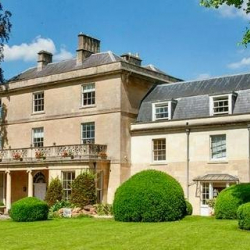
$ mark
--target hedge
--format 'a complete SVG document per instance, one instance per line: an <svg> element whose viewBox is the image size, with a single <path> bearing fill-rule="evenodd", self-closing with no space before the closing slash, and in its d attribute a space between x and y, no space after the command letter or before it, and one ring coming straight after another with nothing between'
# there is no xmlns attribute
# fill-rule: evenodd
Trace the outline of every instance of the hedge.
<svg viewBox="0 0 250 250"><path fill-rule="evenodd" d="M215 215L217 219L237 219L237 211L240 205L245 203L250 202L250 186L249 182L244 184L240 184L231 186L227 188L220 192L216 200L215 207Z"/></svg>
<svg viewBox="0 0 250 250"><path fill-rule="evenodd" d="M47 220L48 216L49 208L46 202L42 201L35 197L27 197L22 199L21 199L13 203L10 212L10 216L14 221L21 222L27 222L34 221Z"/></svg>
<svg viewBox="0 0 250 250"><path fill-rule="evenodd" d="M193 209L192 204L188 201L186 199L185 203L186 201L186 215L192 215L193 211Z"/></svg>
<svg viewBox="0 0 250 250"><path fill-rule="evenodd" d="M160 171L152 170L145 170L133 176L119 187L116 191L113 206L114 219L118 221L135 222L149 222L172 221L178 220L182 218L186 215L186 205L183 191L179 183L172 177Z"/></svg>
<svg viewBox="0 0 250 250"><path fill-rule="evenodd" d="M238 222L239 228L246 230L250 230L250 202L244 204L240 206L239 207L237 212Z"/></svg>

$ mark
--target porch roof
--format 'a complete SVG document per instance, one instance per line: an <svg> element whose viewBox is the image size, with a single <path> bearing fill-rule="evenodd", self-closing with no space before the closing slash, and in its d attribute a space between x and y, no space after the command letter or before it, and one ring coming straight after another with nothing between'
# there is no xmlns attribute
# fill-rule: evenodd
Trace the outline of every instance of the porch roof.
<svg viewBox="0 0 250 250"><path fill-rule="evenodd" d="M238 177L227 174L207 174L203 176L199 176L192 180L195 181L202 181L206 182L211 181L215 182L215 181L232 182L238 182L239 180L239 178Z"/></svg>

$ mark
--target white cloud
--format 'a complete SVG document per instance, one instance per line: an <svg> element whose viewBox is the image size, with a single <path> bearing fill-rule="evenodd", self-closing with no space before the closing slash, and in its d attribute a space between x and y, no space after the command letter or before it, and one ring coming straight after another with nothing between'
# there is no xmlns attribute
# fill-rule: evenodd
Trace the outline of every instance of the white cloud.
<svg viewBox="0 0 250 250"><path fill-rule="evenodd" d="M232 63L227 66L231 69L237 69L245 67L250 66L250 57L245 57L238 62Z"/></svg>
<svg viewBox="0 0 250 250"><path fill-rule="evenodd" d="M221 15L221 16L226 17L232 18L239 17L248 20L250 20L250 15L245 13L244 9L247 7L246 1L245 0L241 9L238 9L233 6L229 6L225 4L218 8L218 10Z"/></svg>
<svg viewBox="0 0 250 250"><path fill-rule="evenodd" d="M196 79L197 80L203 80L211 78L211 75L208 73L201 73L203 74L199 74Z"/></svg>
<svg viewBox="0 0 250 250"><path fill-rule="evenodd" d="M66 48L62 48L61 47L60 52L61 53L57 54L53 57L55 61L60 61L69 59L73 58L73 54L65 49Z"/></svg>
<svg viewBox="0 0 250 250"><path fill-rule="evenodd" d="M49 38L43 38L39 36L38 35L31 43L27 44L28 43L23 43L19 45L15 45L11 46L5 45L4 48L4 57L5 61L11 61L22 60L26 62L31 61L36 61L37 59L37 53L42 50L48 51L49 52L55 55L54 58L56 61L61 60L69 59L73 57L73 55L64 48L61 48L59 53L57 53L56 47L53 41Z"/></svg>

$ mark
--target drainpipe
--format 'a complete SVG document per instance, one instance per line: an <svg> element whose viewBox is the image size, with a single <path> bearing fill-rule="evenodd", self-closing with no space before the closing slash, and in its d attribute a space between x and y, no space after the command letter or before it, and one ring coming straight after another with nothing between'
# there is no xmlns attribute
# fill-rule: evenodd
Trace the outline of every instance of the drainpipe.
<svg viewBox="0 0 250 250"><path fill-rule="evenodd" d="M189 143L190 129L186 129L187 141L187 152L186 167L186 190L187 200L189 200L189 164L190 160L189 153Z"/></svg>
<svg viewBox="0 0 250 250"><path fill-rule="evenodd" d="M248 182L250 182L250 124L247 125L248 131Z"/></svg>

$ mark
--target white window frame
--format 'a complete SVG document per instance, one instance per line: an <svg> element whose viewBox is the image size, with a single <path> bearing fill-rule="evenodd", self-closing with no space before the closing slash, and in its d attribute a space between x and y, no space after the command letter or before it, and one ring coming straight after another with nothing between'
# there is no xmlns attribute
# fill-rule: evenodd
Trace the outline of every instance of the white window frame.
<svg viewBox="0 0 250 250"><path fill-rule="evenodd" d="M82 101L81 106L84 107L91 107L95 106L96 102L96 98L95 83L86 83L88 84L83 84L82 87L82 92L81 103ZM86 99L90 99L91 101L91 103L84 104L85 97L83 96L86 94L91 94L91 97ZM87 88L87 89L84 88L88 87ZM94 97L93 95L94 92ZM91 87L92 85L92 89ZM88 88L89 87L91 88Z"/></svg>
<svg viewBox="0 0 250 250"><path fill-rule="evenodd" d="M32 145L37 148L38 147L44 147L44 127L39 127L37 128L32 128ZM35 135L36 129L38 132L39 128L41 131L42 129L43 137L40 138L43 138L41 142L37 142L35 143ZM39 144L37 143L42 143L42 146L35 146L36 143Z"/></svg>
<svg viewBox="0 0 250 250"><path fill-rule="evenodd" d="M94 144L95 142L95 122L85 122L87 123L82 123L81 126L81 143L84 144ZM86 125L94 125L94 137L83 137L83 126ZM88 141L90 142L87 142Z"/></svg>
<svg viewBox="0 0 250 250"><path fill-rule="evenodd" d="M228 114L232 114L233 112L234 101L233 97L237 96L234 94L236 93L230 93L232 94L218 95L214 96L210 96L209 101L210 116L224 115ZM220 98L226 98L228 102L228 111L220 112L214 112L215 107L214 106L214 102L217 101L215 100Z"/></svg>
<svg viewBox="0 0 250 250"><path fill-rule="evenodd" d="M152 141L152 162L155 163L166 163L166 143L166 138L153 138ZM155 143L156 141L160 141L158 140L164 140L165 142L165 151L163 148L162 151L164 150L165 158L165 159L161 160L155 159L155 154L156 150L154 149ZM159 149L158 151L160 151Z"/></svg>
<svg viewBox="0 0 250 250"><path fill-rule="evenodd" d="M210 148L210 160L213 161L225 161L227 158L227 135L225 134L212 134L214 135L210 135L210 140L209 144ZM226 147L225 157L218 158L214 158L213 156L212 143L212 138L217 136L225 136L225 149Z"/></svg>
<svg viewBox="0 0 250 250"><path fill-rule="evenodd" d="M44 91L41 91L33 93L32 98L32 109L33 113L44 113L44 107L45 101L44 103L45 98ZM42 104L36 105L35 103L37 100L35 98L36 95L40 95L38 94L43 94L43 98L42 98L38 100L42 100ZM34 107L39 106L43 108L40 110L36 110L36 108Z"/></svg>
<svg viewBox="0 0 250 250"><path fill-rule="evenodd" d="M169 101L165 102L162 102L152 103L152 119L153 121L162 120L171 120L172 118L172 107L173 101ZM158 118L156 118L156 108L159 107L166 107L167 105L168 111L168 117Z"/></svg>
<svg viewBox="0 0 250 250"><path fill-rule="evenodd" d="M71 186L70 189L67 184L70 183L72 186L72 183L75 179L76 178L76 174L75 171L62 171L62 177L61 177L63 189L63 195L64 199L68 201L70 199L70 195L71 195L72 190ZM65 179L64 176L65 175L67 175L67 178L69 173L70 175L71 173L70 178Z"/></svg>

